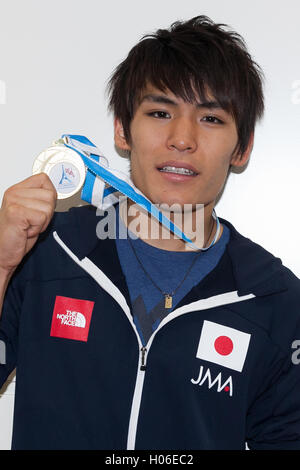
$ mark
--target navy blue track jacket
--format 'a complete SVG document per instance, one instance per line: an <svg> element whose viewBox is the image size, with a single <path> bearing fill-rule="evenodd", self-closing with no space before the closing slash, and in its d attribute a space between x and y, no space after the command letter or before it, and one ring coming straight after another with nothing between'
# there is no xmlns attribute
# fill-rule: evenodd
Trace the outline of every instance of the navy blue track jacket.
<svg viewBox="0 0 300 470"><path fill-rule="evenodd" d="M162 322L143 349L132 318L130 298L113 239L98 240L95 228L100 219L93 206L84 206L65 213L56 213L46 231L20 265L11 280L5 297L0 327L0 339L6 347L6 363L0 366L0 387L16 366L16 387L12 449L166 449L245 449L245 443L252 449L300 449L300 365L292 345L300 336L300 281L280 260L241 234L226 220L219 218L230 230L230 239L223 256L214 270L192 289Z"/></svg>

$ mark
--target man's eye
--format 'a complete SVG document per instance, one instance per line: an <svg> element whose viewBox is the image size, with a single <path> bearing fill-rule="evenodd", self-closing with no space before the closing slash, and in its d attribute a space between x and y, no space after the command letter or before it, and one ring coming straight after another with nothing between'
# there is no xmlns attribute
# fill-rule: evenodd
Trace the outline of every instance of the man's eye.
<svg viewBox="0 0 300 470"><path fill-rule="evenodd" d="M214 116L205 116L203 119L210 123L223 124L223 121L222 121Z"/></svg>
<svg viewBox="0 0 300 470"><path fill-rule="evenodd" d="M156 118L163 119L170 118L170 114L164 111L156 111L148 113L148 115Z"/></svg>

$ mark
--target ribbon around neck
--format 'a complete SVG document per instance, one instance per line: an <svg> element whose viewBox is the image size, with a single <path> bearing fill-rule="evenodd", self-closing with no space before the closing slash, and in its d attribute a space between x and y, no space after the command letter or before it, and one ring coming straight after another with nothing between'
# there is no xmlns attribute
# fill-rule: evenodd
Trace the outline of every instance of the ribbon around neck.
<svg viewBox="0 0 300 470"><path fill-rule="evenodd" d="M126 196L139 205L160 222L165 227L187 243L193 250L199 250L199 248L170 220L135 186L130 178L124 173L115 169L109 168L109 162L98 148L85 136L68 134L63 134L61 138L65 146L77 152L82 159L87 169L85 181L81 193L81 199L95 206L100 209L105 210L119 201L119 197L120 193ZM220 231L220 225L219 220L214 209L212 215L217 220L217 230L214 239L208 247L200 249L203 251L208 249L217 241Z"/></svg>

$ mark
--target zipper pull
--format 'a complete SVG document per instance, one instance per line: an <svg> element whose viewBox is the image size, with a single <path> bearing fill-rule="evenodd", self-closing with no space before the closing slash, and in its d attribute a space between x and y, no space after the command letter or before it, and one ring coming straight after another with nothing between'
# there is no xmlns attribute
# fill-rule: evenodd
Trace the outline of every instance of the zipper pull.
<svg viewBox="0 0 300 470"><path fill-rule="evenodd" d="M146 370L145 359L147 349L146 347L142 347L141 350L142 356L141 361L141 365L140 369L141 371L145 371Z"/></svg>

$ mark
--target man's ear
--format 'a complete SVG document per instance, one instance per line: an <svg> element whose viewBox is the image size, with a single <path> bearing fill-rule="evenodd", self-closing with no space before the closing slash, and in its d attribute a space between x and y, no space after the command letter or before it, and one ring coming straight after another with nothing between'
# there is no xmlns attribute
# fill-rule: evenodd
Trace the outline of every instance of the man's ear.
<svg viewBox="0 0 300 470"><path fill-rule="evenodd" d="M122 150L129 151L131 150L131 148L128 144L125 137L124 132L123 126L118 118L114 118L114 140L116 147L117 147Z"/></svg>
<svg viewBox="0 0 300 470"><path fill-rule="evenodd" d="M231 166L239 167L243 167L248 161L250 157L253 148L254 142L254 132L252 132L249 139L247 147L244 153L243 154L239 153L238 154L235 152L231 159L231 163L230 161Z"/></svg>

